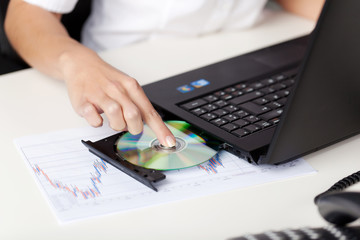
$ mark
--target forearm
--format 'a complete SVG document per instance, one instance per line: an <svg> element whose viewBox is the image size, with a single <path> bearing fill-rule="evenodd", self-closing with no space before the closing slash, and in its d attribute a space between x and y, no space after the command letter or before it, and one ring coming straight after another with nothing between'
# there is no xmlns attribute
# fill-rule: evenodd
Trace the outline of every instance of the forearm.
<svg viewBox="0 0 360 240"><path fill-rule="evenodd" d="M76 41L70 38L66 30L63 26L60 21L61 16L58 14L51 13L40 8L19 0L10 1L5 22L5 29L8 37L12 45L22 58L32 66L45 73L46 74L59 79L65 79L64 72L64 59L70 59L69 54L79 52L92 52Z"/></svg>
<svg viewBox="0 0 360 240"><path fill-rule="evenodd" d="M8 9L5 26L7 34L13 46L24 59L32 66L53 77L65 80L71 102L76 112L87 120L89 124L96 127L102 125L103 119L100 114L104 113L108 117L110 126L116 130L122 131L126 130L133 134L140 134L143 128L144 121L153 129L162 145L170 147L175 146L175 138L151 104L138 82L133 78L106 63L93 51L70 38L60 21L60 15L52 13L35 6L26 3L21 0L11 0Z"/></svg>
<svg viewBox="0 0 360 240"><path fill-rule="evenodd" d="M277 0L278 3L286 10L290 12L301 16L312 20L317 20L318 17L320 13L325 0Z"/></svg>

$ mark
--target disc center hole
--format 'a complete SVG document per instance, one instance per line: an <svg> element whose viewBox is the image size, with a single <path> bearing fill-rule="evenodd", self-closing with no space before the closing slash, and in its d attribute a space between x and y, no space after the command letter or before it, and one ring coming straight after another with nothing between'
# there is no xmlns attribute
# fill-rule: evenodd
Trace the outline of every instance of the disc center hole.
<svg viewBox="0 0 360 240"><path fill-rule="evenodd" d="M176 149L176 145L171 147L168 147L161 144L159 144L159 146L161 149L168 150Z"/></svg>
<svg viewBox="0 0 360 240"><path fill-rule="evenodd" d="M159 139L155 139L150 143L151 147L157 151L162 152L178 152L182 150L186 147L186 142L182 138L176 137L175 138L176 142L175 146L171 147L168 147L161 144L160 143L158 140Z"/></svg>

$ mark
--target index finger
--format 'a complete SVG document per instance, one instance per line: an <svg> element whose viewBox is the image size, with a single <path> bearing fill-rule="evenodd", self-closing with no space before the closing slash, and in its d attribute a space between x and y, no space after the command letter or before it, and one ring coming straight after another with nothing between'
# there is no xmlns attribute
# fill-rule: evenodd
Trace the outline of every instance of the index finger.
<svg viewBox="0 0 360 240"><path fill-rule="evenodd" d="M176 141L174 136L165 124L162 119L158 113L154 108L140 85L136 81L137 85L136 88L128 92L129 96L139 109L145 122L155 133L160 143L165 146L170 147L175 147Z"/></svg>

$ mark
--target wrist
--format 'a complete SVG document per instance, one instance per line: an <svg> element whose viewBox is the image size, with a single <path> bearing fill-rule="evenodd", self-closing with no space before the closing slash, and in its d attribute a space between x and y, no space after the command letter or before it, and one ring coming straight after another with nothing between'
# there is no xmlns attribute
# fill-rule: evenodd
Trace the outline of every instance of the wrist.
<svg viewBox="0 0 360 240"><path fill-rule="evenodd" d="M60 68L61 77L65 82L73 78L78 74L82 73L86 68L91 67L90 61L100 59L96 52L84 46L79 43L75 43L77 44L65 49L64 51L59 54L58 62L59 70Z"/></svg>

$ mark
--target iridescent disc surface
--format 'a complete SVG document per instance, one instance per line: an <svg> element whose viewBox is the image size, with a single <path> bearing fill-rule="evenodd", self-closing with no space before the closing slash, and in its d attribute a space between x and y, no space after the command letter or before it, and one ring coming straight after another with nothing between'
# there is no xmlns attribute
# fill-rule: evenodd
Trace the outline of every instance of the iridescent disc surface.
<svg viewBox="0 0 360 240"><path fill-rule="evenodd" d="M216 151L206 145L205 140L191 131L189 129L191 124L181 121L167 121L165 123L176 138L176 146L173 148L166 148L160 145L154 132L146 125L144 125L144 129L142 133L138 135L132 135L128 132L121 136L116 143L116 147L118 154L131 163L140 166L151 169L162 170L173 170L191 167L202 163L213 157L216 153Z"/></svg>

